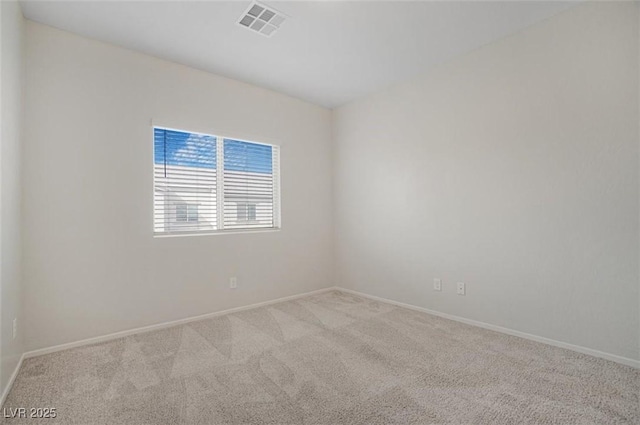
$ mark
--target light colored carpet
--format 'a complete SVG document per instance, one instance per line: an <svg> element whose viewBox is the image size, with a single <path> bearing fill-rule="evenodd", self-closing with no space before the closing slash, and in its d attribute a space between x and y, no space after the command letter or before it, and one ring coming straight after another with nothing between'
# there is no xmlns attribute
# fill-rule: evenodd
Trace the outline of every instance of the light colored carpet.
<svg viewBox="0 0 640 425"><path fill-rule="evenodd" d="M44 423L109 424L415 424L606 424L639 423L640 371L626 366L343 293L334 291L291 301L25 360L4 407L56 407L58 418L40 420ZM6 423L31 423L29 419L12 419Z"/></svg>

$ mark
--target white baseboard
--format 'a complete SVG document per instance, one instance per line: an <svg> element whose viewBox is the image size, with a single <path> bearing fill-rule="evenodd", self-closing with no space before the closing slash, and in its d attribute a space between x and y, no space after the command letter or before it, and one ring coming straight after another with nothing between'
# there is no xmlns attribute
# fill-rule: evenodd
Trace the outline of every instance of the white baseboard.
<svg viewBox="0 0 640 425"><path fill-rule="evenodd" d="M24 358L30 358L69 349L112 340L128 336L167 328L192 322L228 314L265 306L277 303L293 300L304 297L334 290L340 288L332 287L280 298L238 307L172 321L127 330L82 340L29 351L24 353Z"/></svg>
<svg viewBox="0 0 640 425"><path fill-rule="evenodd" d="M16 366L4 390L0 399L0 407L2 407L11 389L20 369L25 358L25 354L22 354L17 365Z"/></svg>
<svg viewBox="0 0 640 425"><path fill-rule="evenodd" d="M440 312L384 298L371 295L354 290L337 287L337 289L341 291L377 301L394 305L405 308L430 314L451 320L494 331L530 340L596 357L601 358L640 369L640 361L608 353L585 347L575 345L523 332L482 322Z"/></svg>

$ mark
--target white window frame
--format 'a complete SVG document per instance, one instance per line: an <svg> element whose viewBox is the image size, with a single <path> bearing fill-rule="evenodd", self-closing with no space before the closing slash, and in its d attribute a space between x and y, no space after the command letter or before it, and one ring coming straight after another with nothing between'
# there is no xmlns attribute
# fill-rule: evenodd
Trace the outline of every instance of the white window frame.
<svg viewBox="0 0 640 425"><path fill-rule="evenodd" d="M156 189L155 164L155 138L154 129L204 135L216 138L216 213L216 230L207 230L160 232L155 231L154 213L155 203L152 209L152 228L154 238L160 238L190 236L199 236L244 233L265 233L281 231L281 210L280 145L243 139L219 134L214 135L209 133L156 125L152 123L151 129L152 149L152 163L153 183L152 194ZM224 139L272 147L273 208L273 226L261 228L247 228L225 229L224 224Z"/></svg>

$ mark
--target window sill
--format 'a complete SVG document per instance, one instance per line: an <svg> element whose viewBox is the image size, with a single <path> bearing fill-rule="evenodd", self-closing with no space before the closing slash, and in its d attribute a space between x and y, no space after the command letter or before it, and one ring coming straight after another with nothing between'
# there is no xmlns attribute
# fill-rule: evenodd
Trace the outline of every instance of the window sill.
<svg viewBox="0 0 640 425"><path fill-rule="evenodd" d="M246 229L228 230L220 231L198 232L187 232L165 233L154 233L153 238L172 238L177 237L200 236L213 236L235 234L242 234L265 233L270 233L279 232L282 228L265 228L261 229Z"/></svg>

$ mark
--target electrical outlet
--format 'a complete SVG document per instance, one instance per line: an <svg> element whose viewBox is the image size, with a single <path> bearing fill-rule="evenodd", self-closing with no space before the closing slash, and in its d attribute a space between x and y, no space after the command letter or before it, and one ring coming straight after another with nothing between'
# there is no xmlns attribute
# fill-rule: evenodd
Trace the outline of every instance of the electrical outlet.
<svg viewBox="0 0 640 425"><path fill-rule="evenodd" d="M433 289L436 291L441 291L442 289L442 283L441 279L434 279L433 284Z"/></svg>
<svg viewBox="0 0 640 425"><path fill-rule="evenodd" d="M236 289L237 287L237 278L235 277L231 277L229 283L230 288L232 289Z"/></svg>
<svg viewBox="0 0 640 425"><path fill-rule="evenodd" d="M14 318L12 322L12 327L13 339L15 339L17 335L18 330L17 323L17 318Z"/></svg>
<svg viewBox="0 0 640 425"><path fill-rule="evenodd" d="M462 282L458 282L457 285L457 294L460 295L465 295L466 291L466 287L465 283Z"/></svg>

